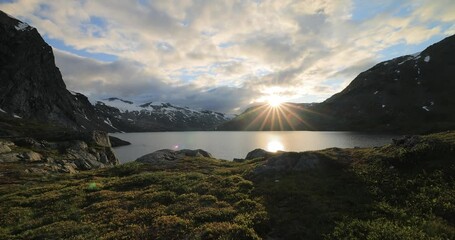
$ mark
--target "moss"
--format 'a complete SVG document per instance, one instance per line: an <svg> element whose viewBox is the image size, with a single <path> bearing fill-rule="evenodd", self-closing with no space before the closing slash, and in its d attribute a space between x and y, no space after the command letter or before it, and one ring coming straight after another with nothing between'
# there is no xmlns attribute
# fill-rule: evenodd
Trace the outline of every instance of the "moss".
<svg viewBox="0 0 455 240"><path fill-rule="evenodd" d="M421 142L410 148L392 145L376 148L352 149L329 149L317 152L325 159L320 166L310 171L273 172L259 175L253 175L250 171L265 160L256 159L238 163L202 158L188 158L172 166L133 163L71 175L51 174L46 176L29 174L14 174L24 166L16 164L0 164L0 224L0 239L39 239L46 238L91 239L256 239L264 238L303 239L455 239L455 170L454 155L455 138L453 133L442 133L421 137Z"/></svg>

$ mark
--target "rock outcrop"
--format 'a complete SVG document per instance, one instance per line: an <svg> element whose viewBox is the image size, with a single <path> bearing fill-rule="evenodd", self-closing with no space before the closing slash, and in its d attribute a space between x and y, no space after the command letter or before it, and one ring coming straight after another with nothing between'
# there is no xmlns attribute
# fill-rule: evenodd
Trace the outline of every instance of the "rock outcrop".
<svg viewBox="0 0 455 240"><path fill-rule="evenodd" d="M321 162L322 157L319 153L315 152L299 152L301 153L293 152L285 152L269 158L262 164L255 168L253 172L255 174L260 174L268 172L278 171L282 172L293 171L302 171L312 169L318 166Z"/></svg>
<svg viewBox="0 0 455 240"><path fill-rule="evenodd" d="M35 28L0 11L0 118L26 119L48 124L53 124L77 130L93 130L116 131L99 117L85 95L68 91L59 70L56 66L52 49L43 39Z"/></svg>
<svg viewBox="0 0 455 240"><path fill-rule="evenodd" d="M42 140L26 137L0 141L0 149L4 149L0 153L0 163L20 163L28 173L47 173L51 172L70 173L74 173L83 170L102 168L110 166L117 165L119 162L112 149L107 133L98 131L86 132L73 133L70 137L62 138L58 140Z"/></svg>
<svg viewBox="0 0 455 240"><path fill-rule="evenodd" d="M246 157L246 158L244 159L249 160L257 158L267 158L276 155L276 153L266 151L266 150L258 148L259 149L254 149L254 150L249 152Z"/></svg>
<svg viewBox="0 0 455 240"><path fill-rule="evenodd" d="M136 159L137 162L159 165L172 166L176 164L177 162L182 160L187 157L199 157L214 158L211 154L201 149L194 150L184 149L177 151L172 150L168 149L162 149L164 150L159 150Z"/></svg>

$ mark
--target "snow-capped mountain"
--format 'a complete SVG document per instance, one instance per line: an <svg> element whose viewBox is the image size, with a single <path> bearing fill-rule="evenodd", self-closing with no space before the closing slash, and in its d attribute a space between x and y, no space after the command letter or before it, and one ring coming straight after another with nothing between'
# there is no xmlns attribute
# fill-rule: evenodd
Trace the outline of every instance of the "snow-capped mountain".
<svg viewBox="0 0 455 240"><path fill-rule="evenodd" d="M169 103L154 102L138 103L131 101L113 97L107 99L99 100L94 104L95 108L99 115L105 118L105 122L119 131L167 131L190 130L214 130L219 125L229 120L231 117L222 113L206 110L196 110L185 107L176 106Z"/></svg>

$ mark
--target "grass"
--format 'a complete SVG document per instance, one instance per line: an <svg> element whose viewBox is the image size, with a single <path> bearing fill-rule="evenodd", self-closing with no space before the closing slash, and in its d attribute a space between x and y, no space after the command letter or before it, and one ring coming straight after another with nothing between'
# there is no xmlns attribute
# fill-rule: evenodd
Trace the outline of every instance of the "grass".
<svg viewBox="0 0 455 240"><path fill-rule="evenodd" d="M267 238L276 239L455 239L455 146L455 133L447 132L422 137L420 142L411 147L394 146L390 145L378 148L354 149L330 149L319 151L325 160L316 168L303 171L273 172L256 175L251 171L264 160L257 159L239 163L203 158L188 158L171 167L167 166L130 163L111 168L84 172L72 175L64 174L37 175L13 173L21 167L13 164L0 165L2 184L0 188L0 239L263 239Z"/></svg>

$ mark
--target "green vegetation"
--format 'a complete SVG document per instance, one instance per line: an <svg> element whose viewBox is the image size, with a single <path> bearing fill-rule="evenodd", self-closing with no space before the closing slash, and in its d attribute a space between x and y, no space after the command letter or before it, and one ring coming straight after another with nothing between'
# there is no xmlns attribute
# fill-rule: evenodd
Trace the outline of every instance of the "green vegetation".
<svg viewBox="0 0 455 240"><path fill-rule="evenodd" d="M303 171L271 172L255 174L253 170L265 160L257 159L239 163L203 158L187 158L171 166L130 163L111 168L74 174L52 174L48 175L12 174L20 166L2 164L0 178L0 239L214 239L256 239L269 238L292 239L455 239L455 133L450 132L421 137L410 143L390 145L378 148L358 149L330 149L319 151L324 160L317 167Z"/></svg>

